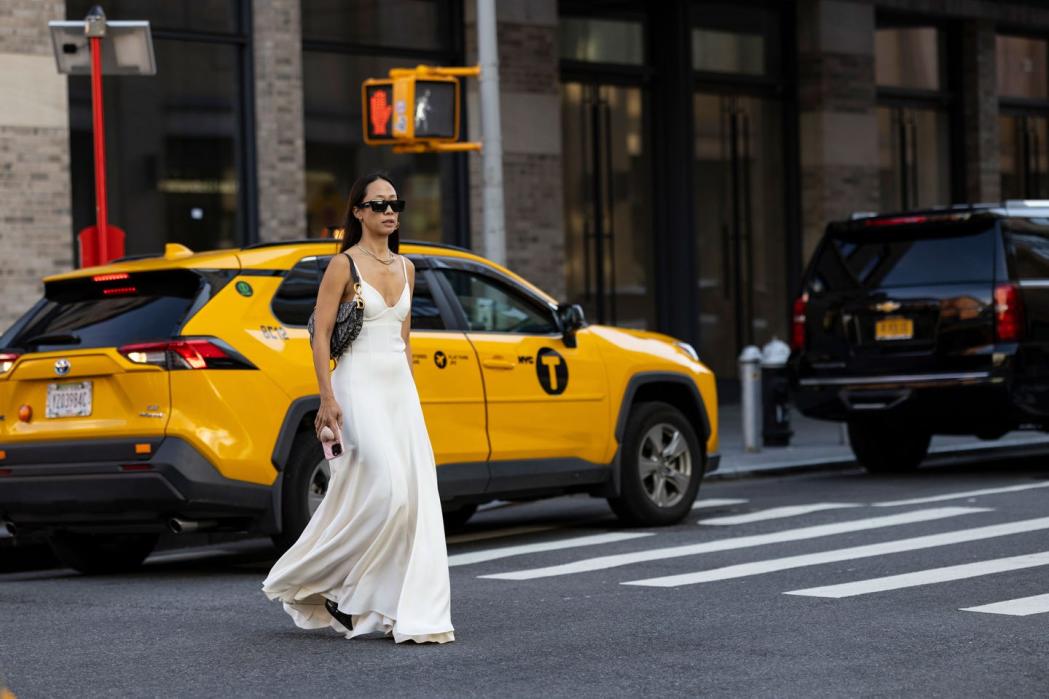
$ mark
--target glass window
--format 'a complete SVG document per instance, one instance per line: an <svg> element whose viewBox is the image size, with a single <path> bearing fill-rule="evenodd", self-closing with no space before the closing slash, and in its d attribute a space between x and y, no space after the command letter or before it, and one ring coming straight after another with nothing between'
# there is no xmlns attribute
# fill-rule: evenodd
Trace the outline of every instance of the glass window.
<svg viewBox="0 0 1049 699"><path fill-rule="evenodd" d="M1028 280L1032 279L1043 280L1049 279L1049 227L1016 222L1008 233L1007 238L1016 276L1019 280Z"/></svg>
<svg viewBox="0 0 1049 699"><path fill-rule="evenodd" d="M0 346L36 351L120 346L125 344L171 338L182 324L200 289L202 280L196 273L184 270L132 274L127 281L97 283L89 278L50 283L45 288L46 303L32 310L19 329L0 340ZM118 294L107 293L115 289L121 290Z"/></svg>
<svg viewBox="0 0 1049 699"><path fill-rule="evenodd" d="M271 307L275 317L285 325L294 326L306 326L310 315L315 307L317 295L323 272L331 258L327 256L323 258L312 256L301 260L289 270L273 297Z"/></svg>
<svg viewBox="0 0 1049 699"><path fill-rule="evenodd" d="M877 86L935 90L939 90L942 86L940 35L939 29L931 27L916 27L912 28L885 28L877 30L875 39L876 81Z"/></svg>
<svg viewBox="0 0 1049 699"><path fill-rule="evenodd" d="M417 269L411 305L411 329L416 330L445 330L445 325L439 309L433 297L427 273Z"/></svg>
<svg viewBox="0 0 1049 699"><path fill-rule="evenodd" d="M167 242L182 243L195 250L233 247L245 240L243 217L238 204L242 178L243 133L240 108L239 46L174 40L154 40L158 72L155 76L106 80L104 89L109 220L127 232L125 248L128 255L159 252ZM95 206L90 85L88 77L69 78L71 165L74 231L96 223Z"/></svg>
<svg viewBox="0 0 1049 699"><path fill-rule="evenodd" d="M389 171L400 197L407 200L407 207L401 215L401 239L442 241L444 225L452 226L456 220L454 189L454 160L450 156L438 154L395 154L392 149L366 146L362 140L361 83L367 78L387 75L389 68L413 65L416 61L386 57L356 56L323 52L307 51L303 53L307 224L310 237L323 237L325 227L342 225L349 188L357 176L376 169Z"/></svg>
<svg viewBox="0 0 1049 699"><path fill-rule="evenodd" d="M809 289L816 292L843 291L856 288L868 289L920 285L988 281L994 278L995 230L983 221L978 224L901 226L896 230L879 226L871 232L840 231L832 234L820 252L814 268L814 277Z"/></svg>
<svg viewBox="0 0 1049 699"><path fill-rule="evenodd" d="M634 21L568 17L561 17L558 28L560 40L561 59L636 65L642 65L644 61L643 27L641 23Z"/></svg>
<svg viewBox="0 0 1049 699"><path fill-rule="evenodd" d="M1002 199L1049 199L1049 118L1031 115L1004 115L999 117L1000 178Z"/></svg>
<svg viewBox="0 0 1049 699"><path fill-rule="evenodd" d="M1047 74L1047 55L1049 55L1049 41L1020 37L997 35L996 40L996 62L998 95L1005 97L1011 97L1035 99L1046 99L1049 95L1049 74Z"/></svg>
<svg viewBox="0 0 1049 699"><path fill-rule="evenodd" d="M440 273L446 277L466 315L469 331L481 331L532 334L549 334L559 332L551 311L504 284L476 273L455 269L441 269Z"/></svg>
<svg viewBox="0 0 1049 699"><path fill-rule="evenodd" d="M235 0L194 0L190 2L147 0L107 0L102 6L108 20L149 20L153 29L171 29L230 33L239 31L239 3ZM97 0L66 0L66 18L70 20L82 20L93 6L100 4Z"/></svg>
<svg viewBox="0 0 1049 699"><path fill-rule="evenodd" d="M880 186L881 210L892 211L921 207L947 205L951 203L949 120L947 113L938 109L878 107Z"/></svg>
<svg viewBox="0 0 1049 699"><path fill-rule="evenodd" d="M763 75L766 71L765 37L761 35L697 28L692 30L692 60L693 70L752 75Z"/></svg>
<svg viewBox="0 0 1049 699"><path fill-rule="evenodd" d="M373 46L421 49L449 49L451 34L450 19L446 0L355 0L351 3L344 0L301 0L301 18L303 38Z"/></svg>

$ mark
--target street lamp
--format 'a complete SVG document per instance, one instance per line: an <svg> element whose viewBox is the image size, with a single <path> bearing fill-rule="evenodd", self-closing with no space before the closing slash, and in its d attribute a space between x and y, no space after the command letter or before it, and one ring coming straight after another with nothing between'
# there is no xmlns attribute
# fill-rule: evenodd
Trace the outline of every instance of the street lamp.
<svg viewBox="0 0 1049 699"><path fill-rule="evenodd" d="M78 233L81 266L101 265L124 255L124 233L119 227L109 225L106 192L105 149L102 79L103 74L118 75L155 75L156 67L149 21L107 21L101 6L94 6L83 21L50 21L49 25L58 72L73 75L91 75L92 97L96 215L96 225L85 228Z"/></svg>

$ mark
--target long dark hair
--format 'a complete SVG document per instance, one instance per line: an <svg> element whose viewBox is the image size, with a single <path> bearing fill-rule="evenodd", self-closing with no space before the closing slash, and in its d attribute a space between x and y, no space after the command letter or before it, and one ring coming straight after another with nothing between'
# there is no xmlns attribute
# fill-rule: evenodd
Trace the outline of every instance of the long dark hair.
<svg viewBox="0 0 1049 699"><path fill-rule="evenodd" d="M343 237L339 252L343 252L360 241L362 237L362 223L353 215L354 209L363 203L365 194L368 187L372 182L382 179L389 183L396 192L397 188L386 171L375 171L359 177L352 186L349 193L343 223ZM388 241L389 249L396 254L399 250L399 229L390 235Z"/></svg>

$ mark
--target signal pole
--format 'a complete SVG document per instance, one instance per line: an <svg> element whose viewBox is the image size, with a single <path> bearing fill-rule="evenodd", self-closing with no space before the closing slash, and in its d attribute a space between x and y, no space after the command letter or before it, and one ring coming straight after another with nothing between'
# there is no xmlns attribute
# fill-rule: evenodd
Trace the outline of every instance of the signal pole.
<svg viewBox="0 0 1049 699"><path fill-rule="evenodd" d="M485 256L502 265L506 265L506 245L502 164L501 128L499 90L499 74L495 0L477 0L478 57L481 70L479 81L479 94L482 126L483 202L483 252Z"/></svg>

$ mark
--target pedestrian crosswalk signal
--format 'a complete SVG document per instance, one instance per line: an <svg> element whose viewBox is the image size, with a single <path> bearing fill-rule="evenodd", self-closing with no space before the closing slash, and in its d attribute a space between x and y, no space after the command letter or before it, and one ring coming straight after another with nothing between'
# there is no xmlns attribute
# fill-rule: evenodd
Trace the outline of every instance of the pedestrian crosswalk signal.
<svg viewBox="0 0 1049 699"><path fill-rule="evenodd" d="M365 143L372 145L394 145L396 152L411 152L477 150L481 144L458 142L460 119L460 76L479 74L478 68L442 68L418 65L415 69L390 69L388 78L366 80L362 85L363 134Z"/></svg>

